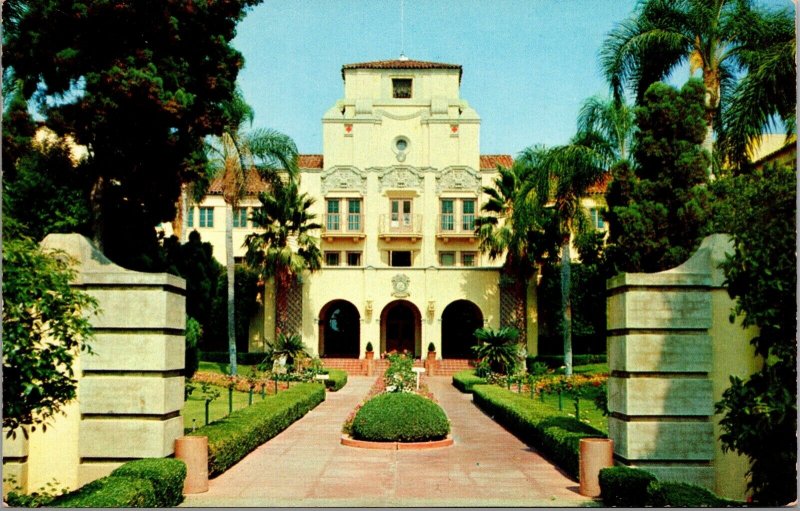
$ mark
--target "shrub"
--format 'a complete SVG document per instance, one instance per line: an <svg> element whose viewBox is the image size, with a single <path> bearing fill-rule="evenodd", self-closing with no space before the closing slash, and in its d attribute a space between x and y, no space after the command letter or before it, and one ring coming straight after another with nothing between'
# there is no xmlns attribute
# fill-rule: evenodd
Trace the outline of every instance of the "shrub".
<svg viewBox="0 0 800 511"><path fill-rule="evenodd" d="M108 476L89 483L75 491L57 498L50 505L54 507L67 507L71 508L86 507L119 508L132 507L158 507L158 502L152 482L146 479L134 477Z"/></svg>
<svg viewBox="0 0 800 511"><path fill-rule="evenodd" d="M339 390L345 386L348 380L348 376L346 371L342 370L334 369L327 369L328 373L328 379L324 381L325 385L327 389L334 392Z"/></svg>
<svg viewBox="0 0 800 511"><path fill-rule="evenodd" d="M571 417L566 417L536 405L535 401L526 397L492 385L474 385L473 390L473 401L497 421L525 442L535 447L574 478L579 478L579 442L581 438L596 437L606 437L604 433Z"/></svg>
<svg viewBox="0 0 800 511"><path fill-rule="evenodd" d="M199 341L202 337L202 326L198 321L191 317L187 316L186 322L185 339L185 354L184 375L187 380L191 379L199 367L199 356L198 345Z"/></svg>
<svg viewBox="0 0 800 511"><path fill-rule="evenodd" d="M681 482L660 482L654 481L649 484L648 488L649 506L658 507L688 507L692 508L709 507L723 507L739 505L744 505L744 503L738 503L721 498L716 495L707 489L703 487Z"/></svg>
<svg viewBox="0 0 800 511"><path fill-rule="evenodd" d="M384 379L387 391L400 392L412 392L416 385L416 376L412 369L413 367L413 359L402 354L390 354L388 357L390 363L384 374Z"/></svg>
<svg viewBox="0 0 800 511"><path fill-rule="evenodd" d="M649 502L648 486L657 480L655 476L649 472L639 469L620 466L601 469L599 475L599 481L603 502L606 506L629 507L645 507Z"/></svg>
<svg viewBox="0 0 800 511"><path fill-rule="evenodd" d="M472 393L472 387L477 384L485 384L486 380L476 375L474 370L464 370L453 375L452 380L453 386L462 392L467 393Z"/></svg>
<svg viewBox="0 0 800 511"><path fill-rule="evenodd" d="M301 383L275 395L269 397L248 407L236 411L224 418L198 429L191 434L197 436L207 436L209 444L209 476L214 476L222 473L257 447L276 435L325 400L325 388L317 383Z"/></svg>
<svg viewBox="0 0 800 511"><path fill-rule="evenodd" d="M490 328L482 328L475 330L474 336L480 343L471 347L477 358L487 362L493 372L504 374L509 374L514 373L518 351L518 346L516 341L519 336L519 332L515 328L507 327L503 327L497 330Z"/></svg>
<svg viewBox="0 0 800 511"><path fill-rule="evenodd" d="M179 459L157 458L151 458L132 461L124 464L112 472L111 476L127 477L145 479L151 482L155 491L156 507L175 507L183 501L183 489L187 471L185 463Z"/></svg>
<svg viewBox="0 0 800 511"><path fill-rule="evenodd" d="M435 403L419 395L408 393L384 393L366 402L356 414L352 427L353 438L372 441L386 441L417 442L442 439L446 437L450 429L449 421L441 407Z"/></svg>

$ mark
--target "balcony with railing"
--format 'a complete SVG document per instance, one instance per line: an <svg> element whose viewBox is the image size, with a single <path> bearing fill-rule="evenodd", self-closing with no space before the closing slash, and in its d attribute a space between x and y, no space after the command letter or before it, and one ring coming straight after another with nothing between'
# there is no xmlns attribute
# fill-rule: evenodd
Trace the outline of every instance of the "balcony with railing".
<svg viewBox="0 0 800 511"><path fill-rule="evenodd" d="M386 214L380 216L379 231L379 238L389 241L402 239L414 242L418 241L422 235L422 215L407 213L395 213L386 215Z"/></svg>
<svg viewBox="0 0 800 511"><path fill-rule="evenodd" d="M352 239L355 243L365 237L364 228L364 215L357 213L332 213L323 215L322 232L321 237L327 241L333 241L339 239Z"/></svg>
<svg viewBox="0 0 800 511"><path fill-rule="evenodd" d="M475 232L475 214L461 214L460 216L452 213L439 214L437 220L437 232L436 236L446 242L452 239L459 239L471 241L477 239Z"/></svg>

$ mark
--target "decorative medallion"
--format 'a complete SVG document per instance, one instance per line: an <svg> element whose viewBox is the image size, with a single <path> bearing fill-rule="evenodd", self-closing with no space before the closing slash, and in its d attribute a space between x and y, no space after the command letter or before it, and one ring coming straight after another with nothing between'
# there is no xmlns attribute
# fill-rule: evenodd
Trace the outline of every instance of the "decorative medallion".
<svg viewBox="0 0 800 511"><path fill-rule="evenodd" d="M404 274L398 274L392 278L393 291L392 295L400 298L407 297L411 294L408 291L410 280L408 276Z"/></svg>

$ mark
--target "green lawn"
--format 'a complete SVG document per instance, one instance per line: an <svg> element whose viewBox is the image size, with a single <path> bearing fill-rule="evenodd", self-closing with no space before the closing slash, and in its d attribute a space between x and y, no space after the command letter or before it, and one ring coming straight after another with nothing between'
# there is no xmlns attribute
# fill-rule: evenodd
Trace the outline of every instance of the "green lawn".
<svg viewBox="0 0 800 511"><path fill-rule="evenodd" d="M580 400L580 417L581 421L607 434L608 434L608 418L604 416L595 406L593 399L588 398ZM573 417L575 416L574 400L565 395L563 397L563 409L559 411L557 394L545 394L543 403L538 395L534 398L535 406L545 407L553 412ZM517 389L516 385L512 385L511 391L516 393Z"/></svg>
<svg viewBox="0 0 800 511"><path fill-rule="evenodd" d="M223 363L200 361L198 370L208 372L227 375L229 374L229 364ZM237 364L237 374L240 376L248 376L253 368L254 370L256 365L245 365Z"/></svg>
<svg viewBox="0 0 800 511"><path fill-rule="evenodd" d="M196 424L198 428L205 424L205 401L199 387L194 391L185 402L182 412L184 419L184 429L190 431L192 427L192 419L196 419ZM212 422L220 419L228 415L228 389L223 387L209 386L220 391L220 397L211 402L209 409L209 421ZM233 391L233 409L236 410L248 406L248 393ZM255 393L253 397L254 403L261 399L260 393Z"/></svg>

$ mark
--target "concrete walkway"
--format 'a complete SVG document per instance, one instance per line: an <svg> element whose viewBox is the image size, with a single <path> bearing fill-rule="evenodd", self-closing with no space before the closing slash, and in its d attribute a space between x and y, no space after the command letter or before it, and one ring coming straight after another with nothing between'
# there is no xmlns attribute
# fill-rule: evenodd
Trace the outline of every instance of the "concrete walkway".
<svg viewBox="0 0 800 511"><path fill-rule="evenodd" d="M428 377L428 385L450 418L455 445L440 449L421 451L389 451L360 449L340 445L341 426L348 415L367 392L376 378L353 376L341 391L327 394L326 401L279 435L261 446L225 473L210 481L210 489L206 493L187 496L182 506L197 507L282 507L291 506L314 507L482 506L537 507L598 505L577 493L578 484L489 418L471 403L471 395L459 393L452 385L449 377Z"/></svg>

